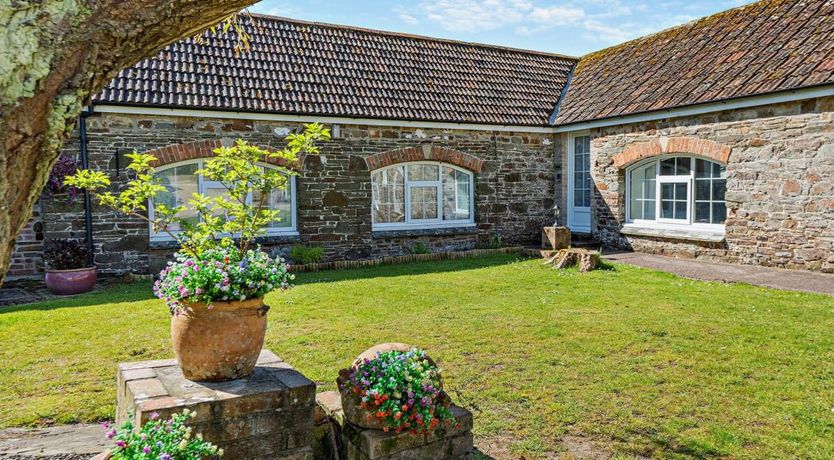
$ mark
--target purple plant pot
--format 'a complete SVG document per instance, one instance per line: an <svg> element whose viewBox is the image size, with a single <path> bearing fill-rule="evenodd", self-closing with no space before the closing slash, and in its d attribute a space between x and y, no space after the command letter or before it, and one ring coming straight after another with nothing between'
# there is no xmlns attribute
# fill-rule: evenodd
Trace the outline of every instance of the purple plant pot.
<svg viewBox="0 0 834 460"><path fill-rule="evenodd" d="M58 295L69 295L82 293L91 291L94 288L96 280L96 267L88 267L86 268L67 270L46 270L45 279L46 286L51 293Z"/></svg>

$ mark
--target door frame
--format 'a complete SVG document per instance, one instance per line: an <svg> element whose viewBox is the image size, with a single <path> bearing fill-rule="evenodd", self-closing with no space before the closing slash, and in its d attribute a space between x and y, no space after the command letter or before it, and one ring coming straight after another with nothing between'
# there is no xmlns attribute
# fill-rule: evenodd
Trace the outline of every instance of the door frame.
<svg viewBox="0 0 834 460"><path fill-rule="evenodd" d="M590 200L592 204L589 208L591 215L591 219L586 232L585 229L580 230L576 230L573 220L574 216L574 162L575 144L574 139L577 137L590 136L590 130L568 132L567 164L568 168L567 181L567 226L573 231L580 233L591 233L593 225L593 199ZM589 175L592 170L589 162ZM590 150L589 152L589 161L590 159ZM593 188L591 192L593 195Z"/></svg>

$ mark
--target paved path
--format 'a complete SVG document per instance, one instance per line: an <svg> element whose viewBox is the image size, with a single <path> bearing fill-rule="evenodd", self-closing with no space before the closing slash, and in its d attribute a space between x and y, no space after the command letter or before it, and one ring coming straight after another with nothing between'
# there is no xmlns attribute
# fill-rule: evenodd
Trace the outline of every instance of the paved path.
<svg viewBox="0 0 834 460"><path fill-rule="evenodd" d="M47 428L31 429L10 428L0 431L0 459L25 460L36 458L40 460L87 460L106 449L109 443L104 434L104 430L101 426L92 424L79 424L77 425L65 425Z"/></svg>
<svg viewBox="0 0 834 460"><path fill-rule="evenodd" d="M730 282L741 282L761 286L779 289L822 293L834 295L834 274L824 274L815 272L774 268L751 265L736 265L685 259L681 259L633 252L618 252L603 255L606 260L615 261L671 273L688 278L704 280Z"/></svg>

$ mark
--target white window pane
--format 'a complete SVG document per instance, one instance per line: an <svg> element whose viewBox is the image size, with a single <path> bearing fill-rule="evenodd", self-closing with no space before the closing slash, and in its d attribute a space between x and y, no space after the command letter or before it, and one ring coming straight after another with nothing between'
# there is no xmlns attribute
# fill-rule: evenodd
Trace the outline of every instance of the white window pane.
<svg viewBox="0 0 834 460"><path fill-rule="evenodd" d="M438 215L437 208L438 188L434 186L416 186L410 188L410 218L413 220L419 220L436 219Z"/></svg>
<svg viewBox="0 0 834 460"><path fill-rule="evenodd" d="M206 196L212 199L220 197L225 201L229 199L228 193L227 189L221 186L208 186L201 192ZM225 211L221 207L216 209L210 209L212 215L221 217L225 218Z"/></svg>
<svg viewBox="0 0 834 460"><path fill-rule="evenodd" d="M286 228L292 228L293 224L292 220L291 197L291 190L289 184L286 190L274 191L268 196L266 201L262 205L264 209L275 210L279 211L278 218L267 225L268 228L273 228L277 229ZM261 194L258 192L253 192L252 202L255 207L261 205Z"/></svg>
<svg viewBox="0 0 834 460"><path fill-rule="evenodd" d="M193 194L198 192L198 177L194 174L198 168L198 164L194 163L166 169L156 173L156 177L165 188L165 191L160 193L157 197L156 201L169 207L185 206L185 210L179 216L194 223L197 223L197 214L193 207L188 205L188 201L192 198ZM180 231L179 224L175 224L170 227L171 231Z"/></svg>
<svg viewBox="0 0 834 460"><path fill-rule="evenodd" d="M629 204L630 208L630 219L644 219L642 201L638 201L637 197L631 196Z"/></svg>
<svg viewBox="0 0 834 460"><path fill-rule="evenodd" d="M653 220L657 217L655 215L656 211L655 210L656 204L655 200L647 200L643 202L643 219L648 220Z"/></svg>
<svg viewBox="0 0 834 460"><path fill-rule="evenodd" d="M438 181L438 166L429 164L428 165L420 164L415 165L408 165L408 181Z"/></svg>
<svg viewBox="0 0 834 460"><path fill-rule="evenodd" d="M675 175L689 175L691 171L691 166L692 160L689 158L676 158L676 166Z"/></svg>
<svg viewBox="0 0 834 460"><path fill-rule="evenodd" d="M721 201L721 202L725 201L726 183L726 179L716 179L712 181L712 200L717 201Z"/></svg>
<svg viewBox="0 0 834 460"><path fill-rule="evenodd" d="M373 222L380 223L392 223L405 221L405 192L404 167L399 167L391 168L375 171L371 174L372 182L372 212Z"/></svg>
<svg viewBox="0 0 834 460"><path fill-rule="evenodd" d="M678 220L686 219L686 208L687 206L686 201L675 201L675 219L680 219Z"/></svg>
<svg viewBox="0 0 834 460"><path fill-rule="evenodd" d="M453 168L443 167L443 220L466 220L470 219L470 176L463 172Z"/></svg>
<svg viewBox="0 0 834 460"><path fill-rule="evenodd" d="M727 211L726 210L726 206L724 202L713 203L712 210L712 222L710 223L717 224L721 224L725 223Z"/></svg>

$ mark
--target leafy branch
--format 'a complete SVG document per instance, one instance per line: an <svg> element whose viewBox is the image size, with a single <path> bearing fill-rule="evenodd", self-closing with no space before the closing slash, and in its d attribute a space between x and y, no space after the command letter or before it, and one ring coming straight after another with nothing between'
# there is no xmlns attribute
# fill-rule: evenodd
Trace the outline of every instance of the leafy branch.
<svg viewBox="0 0 834 460"><path fill-rule="evenodd" d="M219 245L225 247L233 244L232 236L237 238L239 251L244 254L255 239L265 233L265 229L270 223L279 219L279 210L267 209L266 204L274 192L285 190L295 172L287 166L299 162L299 154L315 154L319 152L316 142L330 139L329 131L317 123L305 125L305 131L286 136L286 147L280 150L270 151L238 139L233 146L214 149L215 156L205 161L203 168L195 172L206 179L218 182L226 189L224 194L212 197L197 193L193 194L187 205L197 213L197 223L181 215L188 209L184 206L168 206L157 198L168 190L156 175L153 165L156 159L153 155L142 153L129 153L131 178L118 194L103 190L111 186L109 178L101 171L81 170L65 179L64 184L89 191L103 206L148 221L156 232L165 232L181 244L181 253L197 258L204 252ZM148 203L153 204L153 216L147 215ZM173 231L176 226L180 231Z"/></svg>

